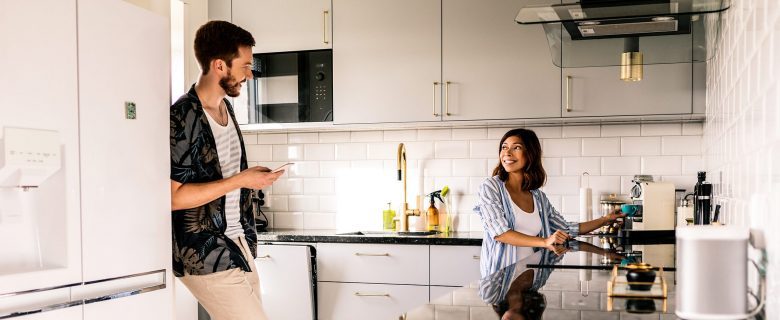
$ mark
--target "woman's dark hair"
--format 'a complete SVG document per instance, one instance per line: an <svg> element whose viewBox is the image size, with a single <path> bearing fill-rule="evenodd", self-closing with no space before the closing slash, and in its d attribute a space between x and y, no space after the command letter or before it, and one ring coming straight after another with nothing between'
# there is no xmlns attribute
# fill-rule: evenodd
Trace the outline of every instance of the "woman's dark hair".
<svg viewBox="0 0 780 320"><path fill-rule="evenodd" d="M251 47L255 45L255 40L249 32L229 22L216 20L208 22L199 28L196 33L194 43L194 53L204 75L208 73L210 68L210 62L215 59L220 59L226 62L227 66L231 68L231 62L239 55L239 47L244 46Z"/></svg>
<svg viewBox="0 0 780 320"><path fill-rule="evenodd" d="M522 190L533 190L542 187L546 181L546 173L542 165L542 151L540 143L534 131L526 129L519 128L508 131L502 138L499 144L499 154L501 151L501 147L507 138L514 136L519 138L522 142L526 164L522 171L523 177ZM502 181L506 181L509 175L502 165L500 160L493 172L493 176L498 176Z"/></svg>
<svg viewBox="0 0 780 320"><path fill-rule="evenodd" d="M544 295L537 291L533 290L530 290L521 292L523 303L520 313L526 320L541 320L546 307L546 299ZM503 317L505 313L509 310L510 306L507 300L503 300L496 304L492 305L492 309L497 313L499 317Z"/></svg>

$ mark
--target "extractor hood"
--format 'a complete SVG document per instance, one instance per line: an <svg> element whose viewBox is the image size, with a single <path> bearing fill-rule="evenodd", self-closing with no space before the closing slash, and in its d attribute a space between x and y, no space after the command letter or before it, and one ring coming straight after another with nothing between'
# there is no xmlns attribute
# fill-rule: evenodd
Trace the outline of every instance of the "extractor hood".
<svg viewBox="0 0 780 320"><path fill-rule="evenodd" d="M524 25L542 24L550 46L553 63L561 68L603 66L639 66L639 76L641 80L641 65L692 62L705 62L712 57L716 49L722 12L729 8L731 0L584 0L574 3L564 3L560 0L549 0L543 4L531 5L522 8L515 19L517 23ZM628 80L632 80L630 73L637 71L624 68Z"/></svg>

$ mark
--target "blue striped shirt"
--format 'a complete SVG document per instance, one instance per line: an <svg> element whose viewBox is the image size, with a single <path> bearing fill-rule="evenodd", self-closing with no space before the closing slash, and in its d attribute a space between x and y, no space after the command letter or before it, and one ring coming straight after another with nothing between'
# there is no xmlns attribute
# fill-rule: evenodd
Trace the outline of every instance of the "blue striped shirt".
<svg viewBox="0 0 780 320"><path fill-rule="evenodd" d="M515 220L511 205L512 201L506 189L504 182L500 180L498 175L485 180L480 186L477 204L474 209L475 213L479 215L485 232L481 250L480 269L483 278L524 258L518 254L518 247L497 241L496 237L514 228ZM579 235L579 222L567 222L563 217L552 205L544 193L537 189L531 191L535 204L539 206L539 214L542 224L541 232L536 236L547 238L556 230L566 231L570 236L575 237Z"/></svg>
<svg viewBox="0 0 780 320"><path fill-rule="evenodd" d="M554 265L560 262L563 256L559 256L548 250L539 250L530 256L496 272L487 277L480 280L478 292L483 301L492 305L496 305L505 300L512 283L522 272L516 272L518 266L515 264L520 264L520 270L524 270L526 264ZM538 291L544 286L551 273L556 269L553 268L533 268L534 272L533 284L529 290Z"/></svg>

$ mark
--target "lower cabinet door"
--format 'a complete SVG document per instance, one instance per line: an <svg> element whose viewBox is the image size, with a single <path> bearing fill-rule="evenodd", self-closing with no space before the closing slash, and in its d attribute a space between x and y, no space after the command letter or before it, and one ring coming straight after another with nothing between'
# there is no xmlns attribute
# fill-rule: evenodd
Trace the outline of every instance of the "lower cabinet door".
<svg viewBox="0 0 780 320"><path fill-rule="evenodd" d="M428 286L351 283L327 282L318 282L318 315L320 320L336 320L393 319L407 311L428 303L429 291Z"/></svg>
<svg viewBox="0 0 780 320"><path fill-rule="evenodd" d="M446 246L441 245L430 247L430 284L438 286L463 286L480 279L480 254L481 246Z"/></svg>

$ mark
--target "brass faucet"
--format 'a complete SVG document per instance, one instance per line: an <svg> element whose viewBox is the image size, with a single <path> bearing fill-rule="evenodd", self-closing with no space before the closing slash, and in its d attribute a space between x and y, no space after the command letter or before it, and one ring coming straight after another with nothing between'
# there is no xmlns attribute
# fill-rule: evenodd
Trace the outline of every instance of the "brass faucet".
<svg viewBox="0 0 780 320"><path fill-rule="evenodd" d="M420 215L420 210L416 209L409 209L407 201L407 190L406 186L407 180L407 170L406 151L404 143L400 143L398 147L397 156L398 181L402 181L403 189L403 197L401 211L400 222L400 226L399 231L409 231L408 226L408 215Z"/></svg>

